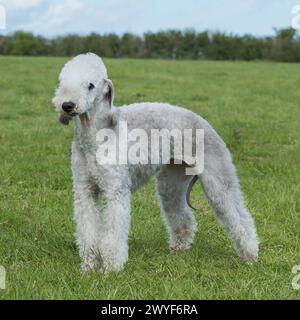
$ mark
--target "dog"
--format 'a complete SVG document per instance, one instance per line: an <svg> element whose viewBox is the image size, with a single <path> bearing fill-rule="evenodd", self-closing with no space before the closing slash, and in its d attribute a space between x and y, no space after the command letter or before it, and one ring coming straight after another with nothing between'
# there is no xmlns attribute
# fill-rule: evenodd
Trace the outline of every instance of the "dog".
<svg viewBox="0 0 300 320"><path fill-rule="evenodd" d="M140 103L119 107L114 107L114 84L108 77L106 68L101 58L92 53L77 55L64 65L59 77L59 84L52 102L60 115L59 121L66 126L73 119L75 123L74 139L72 145L72 165L74 200L74 217L76 225L76 239L84 271L95 270L103 272L120 272L128 259L128 239L131 217L131 195L137 190L152 176L156 177L157 192L162 213L169 235L169 246L171 251L185 251L189 249L193 241L197 226L192 210L189 205L189 193L194 183L199 180L206 196L214 210L217 218L234 243L238 254L243 261L251 264L258 259L259 242L254 221L245 207L243 197L231 156L225 144L208 122L196 114L186 109L164 103ZM115 133L117 141L122 122L127 124L128 130L143 129L149 136L152 129L183 130L187 129L204 130L204 169L199 174L187 175L186 170L192 166L187 162L178 163L170 156L170 161L153 164L149 163L121 164L102 164L97 155L99 144L97 137L98 131L105 130ZM195 138L191 142L195 147Z"/></svg>

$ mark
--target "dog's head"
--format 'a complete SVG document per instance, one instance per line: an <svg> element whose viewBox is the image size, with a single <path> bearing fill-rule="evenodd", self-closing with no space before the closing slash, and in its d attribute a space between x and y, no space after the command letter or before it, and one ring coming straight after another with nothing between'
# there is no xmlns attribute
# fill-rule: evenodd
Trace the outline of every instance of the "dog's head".
<svg viewBox="0 0 300 320"><path fill-rule="evenodd" d="M59 119L61 123L67 125L72 118L78 115L81 115L89 111L92 112L97 108L103 108L103 112L110 108L113 102L114 91L112 82L108 78L106 68L101 58L91 52L86 54L82 54L75 57L65 64L59 76L59 85L52 101L57 111L61 113Z"/></svg>

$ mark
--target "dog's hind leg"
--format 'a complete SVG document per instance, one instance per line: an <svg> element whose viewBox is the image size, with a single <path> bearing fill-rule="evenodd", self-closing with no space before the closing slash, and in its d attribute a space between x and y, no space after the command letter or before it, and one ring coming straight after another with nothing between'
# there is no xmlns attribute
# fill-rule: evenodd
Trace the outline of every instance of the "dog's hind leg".
<svg viewBox="0 0 300 320"><path fill-rule="evenodd" d="M157 192L160 204L162 215L166 224L169 235L169 246L171 251L184 251L189 249L194 237L197 226L194 216L186 201L186 196L189 184L193 177L185 175L185 167L182 165L168 164L170 165L164 165L160 172L157 175Z"/></svg>
<svg viewBox="0 0 300 320"><path fill-rule="evenodd" d="M232 163L231 156L225 145L218 136L214 134L207 138L205 146L205 156L204 169L203 173L199 176L205 193L210 203L214 209L217 217L221 224L228 233L230 237L234 242L238 253L242 260L252 263L257 259L259 243L254 222L250 214L245 207L242 193L239 184L235 169Z"/></svg>

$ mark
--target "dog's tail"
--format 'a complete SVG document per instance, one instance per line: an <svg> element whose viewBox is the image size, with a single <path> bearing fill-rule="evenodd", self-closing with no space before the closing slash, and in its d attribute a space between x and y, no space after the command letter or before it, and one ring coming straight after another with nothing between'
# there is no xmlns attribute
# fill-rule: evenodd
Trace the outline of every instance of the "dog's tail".
<svg viewBox="0 0 300 320"><path fill-rule="evenodd" d="M189 184L186 195L186 201L188 205L191 209L196 210L196 208L192 206L190 199L190 195L193 188L193 187L197 181L199 177L196 175L195 175Z"/></svg>

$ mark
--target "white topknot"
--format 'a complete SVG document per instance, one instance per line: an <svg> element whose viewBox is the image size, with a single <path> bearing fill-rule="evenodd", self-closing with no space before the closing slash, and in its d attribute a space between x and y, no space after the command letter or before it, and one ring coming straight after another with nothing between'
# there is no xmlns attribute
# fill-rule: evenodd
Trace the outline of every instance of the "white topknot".
<svg viewBox="0 0 300 320"><path fill-rule="evenodd" d="M59 78L61 82L66 80L66 78L77 76L79 76L82 82L87 81L92 78L98 78L100 77L106 79L108 78L107 70L101 58L97 55L93 53L87 53L85 54L81 54L75 57L71 60L66 63L61 72Z"/></svg>

